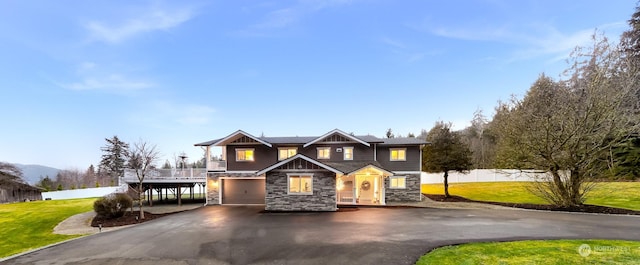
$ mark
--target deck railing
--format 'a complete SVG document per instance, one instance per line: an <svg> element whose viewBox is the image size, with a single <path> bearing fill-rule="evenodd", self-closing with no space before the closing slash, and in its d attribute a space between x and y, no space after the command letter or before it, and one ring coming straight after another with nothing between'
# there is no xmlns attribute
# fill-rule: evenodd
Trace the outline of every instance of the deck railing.
<svg viewBox="0 0 640 265"><path fill-rule="evenodd" d="M207 169L210 171L225 171L227 167L227 165L226 161L216 160L209 160L207 164Z"/></svg>
<svg viewBox="0 0 640 265"><path fill-rule="evenodd" d="M206 169L202 168L187 168L183 169L154 169L147 171L144 178L145 182L148 181L191 181L189 180L198 181L206 181ZM134 169L125 169L124 175L122 180L128 183L133 183L138 182L138 178Z"/></svg>

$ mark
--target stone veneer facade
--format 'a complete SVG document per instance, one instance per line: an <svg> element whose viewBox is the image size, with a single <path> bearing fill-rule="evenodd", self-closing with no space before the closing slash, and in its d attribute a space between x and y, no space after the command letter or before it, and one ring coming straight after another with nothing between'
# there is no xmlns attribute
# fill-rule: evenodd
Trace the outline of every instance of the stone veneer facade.
<svg viewBox="0 0 640 265"><path fill-rule="evenodd" d="M256 177L255 174L249 173L229 173L223 172L225 173L208 173L207 176L206 191L207 189L206 200L206 205L217 205L221 204L220 199L220 185L221 177L230 178L247 178Z"/></svg>
<svg viewBox="0 0 640 265"><path fill-rule="evenodd" d="M279 211L337 211L336 194L336 177L335 173L328 171L318 171L308 172L313 174L313 195L292 195L288 194L288 183L287 173L293 173L282 170L274 170L266 174L266 210Z"/></svg>
<svg viewBox="0 0 640 265"><path fill-rule="evenodd" d="M390 188L389 181L389 177L385 178L385 202L400 202L421 201L421 194L420 185L421 187L420 178L420 174L409 174L401 176L406 176L406 189L394 189Z"/></svg>

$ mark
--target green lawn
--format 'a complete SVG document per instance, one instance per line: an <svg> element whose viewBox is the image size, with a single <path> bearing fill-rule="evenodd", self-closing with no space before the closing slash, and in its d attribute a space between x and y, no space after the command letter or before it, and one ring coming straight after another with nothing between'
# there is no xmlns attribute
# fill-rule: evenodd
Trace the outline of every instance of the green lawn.
<svg viewBox="0 0 640 265"><path fill-rule="evenodd" d="M80 213L91 211L95 198L87 199L59 200L26 202L22 203L0 204L0 257L5 257L32 249L68 239L79 236L60 235L53 234L53 230L56 225L70 216Z"/></svg>
<svg viewBox="0 0 640 265"><path fill-rule="evenodd" d="M452 264L558 264L640 264L640 242L636 241L602 240L535 240L531 241L474 243L438 248L420 258L416 264L420 265L431 264L445 265Z"/></svg>
<svg viewBox="0 0 640 265"><path fill-rule="evenodd" d="M458 183L450 184L449 189L450 194L464 197L469 199L481 201L490 201L512 203L520 203L547 204L544 200L535 196L527 191L526 186L532 184L528 182L479 182L475 183ZM596 188L589 194L586 203L589 204L606 206L636 210L640 211L640 182L604 182L597 184ZM433 194L444 194L443 188L443 184L422 184L422 193Z"/></svg>

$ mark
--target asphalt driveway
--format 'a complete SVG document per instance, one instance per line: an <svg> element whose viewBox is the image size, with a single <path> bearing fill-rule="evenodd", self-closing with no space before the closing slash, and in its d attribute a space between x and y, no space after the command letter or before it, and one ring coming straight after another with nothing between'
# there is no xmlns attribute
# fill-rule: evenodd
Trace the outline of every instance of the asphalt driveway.
<svg viewBox="0 0 640 265"><path fill-rule="evenodd" d="M262 207L250 207L212 206L173 215L125 229L93 235L4 261L8 264L246 264L413 264L423 253L437 246L473 241L503 241L524 239L587 238L640 240L640 218L633 216L614 216L517 210L404 208L361 208L357 211L328 213L260 213Z"/></svg>

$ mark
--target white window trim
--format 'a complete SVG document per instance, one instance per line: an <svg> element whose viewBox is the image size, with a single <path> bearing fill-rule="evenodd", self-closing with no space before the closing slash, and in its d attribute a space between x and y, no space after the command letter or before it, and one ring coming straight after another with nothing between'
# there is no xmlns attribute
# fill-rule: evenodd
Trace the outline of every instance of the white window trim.
<svg viewBox="0 0 640 265"><path fill-rule="evenodd" d="M314 177L312 173L302 173L298 174L294 173L290 173L288 174L287 175L287 194L290 195L313 195L313 179ZM292 176L301 177L307 177L307 176L311 178L311 188L310 186L311 192L294 192L292 193L290 189L290 179Z"/></svg>
<svg viewBox="0 0 640 265"><path fill-rule="evenodd" d="M354 147L343 147L343 160L353 160L354 156ZM351 157L350 159L346 158L347 153L346 150L349 149L351 150Z"/></svg>
<svg viewBox="0 0 640 265"><path fill-rule="evenodd" d="M407 182L406 184L407 178L406 176L390 176L389 179L389 189L406 189L407 187ZM392 179L404 179L404 187L393 187L392 184Z"/></svg>
<svg viewBox="0 0 640 265"><path fill-rule="evenodd" d="M254 162L255 160L255 149L253 148L236 148L235 151L236 153L235 158L236 162ZM253 155L252 160L240 160L238 156L239 155L239 151L249 151L249 150L253 152ZM246 158L246 153L245 156Z"/></svg>
<svg viewBox="0 0 640 265"><path fill-rule="evenodd" d="M322 160L327 160L331 158L331 147L317 147L317 159ZM326 150L324 149L328 150L328 156L326 157L320 157L320 150Z"/></svg>
<svg viewBox="0 0 640 265"><path fill-rule="evenodd" d="M278 161L281 161L296 155L297 153L297 147L279 147L278 150ZM281 157L280 155L280 151L283 150L293 150L291 149L295 150L295 154L292 155L287 157ZM287 154L288 156L288 151Z"/></svg>
<svg viewBox="0 0 640 265"><path fill-rule="evenodd" d="M407 151L406 153L406 148L390 148L389 151L389 155L390 161L406 161ZM399 151L402 150L404 151L404 158L402 159L393 159L392 155L392 151L394 151L395 150Z"/></svg>

